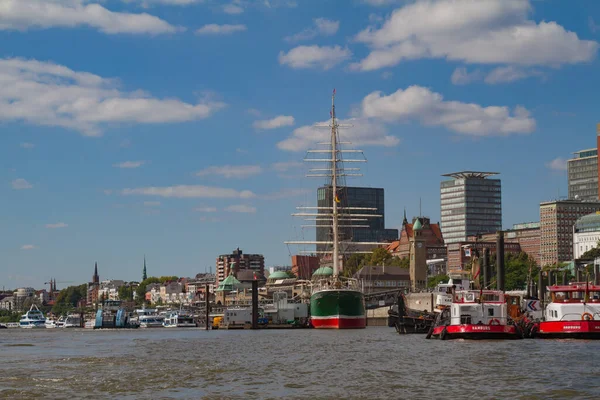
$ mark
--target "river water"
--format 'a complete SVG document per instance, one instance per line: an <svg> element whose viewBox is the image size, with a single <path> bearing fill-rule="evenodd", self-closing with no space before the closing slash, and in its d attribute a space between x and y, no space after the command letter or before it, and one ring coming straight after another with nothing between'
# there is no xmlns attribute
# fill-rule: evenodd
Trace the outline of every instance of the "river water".
<svg viewBox="0 0 600 400"><path fill-rule="evenodd" d="M569 399L597 397L600 393L600 342L567 340L473 341L447 341L427 340L421 335L398 335L393 328L371 327L364 330L280 330L236 331L191 329L103 330L56 329L40 330L10 329L0 330L0 398L104 399L246 399L261 398L432 399L437 397L447 399Z"/></svg>

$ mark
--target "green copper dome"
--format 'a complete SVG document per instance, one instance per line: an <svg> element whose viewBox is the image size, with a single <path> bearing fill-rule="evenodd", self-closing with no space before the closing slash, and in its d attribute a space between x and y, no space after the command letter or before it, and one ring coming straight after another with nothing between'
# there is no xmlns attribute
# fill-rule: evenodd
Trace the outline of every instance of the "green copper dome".
<svg viewBox="0 0 600 400"><path fill-rule="evenodd" d="M268 279L287 279L291 277L289 273L285 271L275 271L275 272L269 275Z"/></svg>
<svg viewBox="0 0 600 400"><path fill-rule="evenodd" d="M241 284L239 280L237 280L233 274L231 274L219 284L219 287L215 290L218 291L231 291L233 290Z"/></svg>
<svg viewBox="0 0 600 400"><path fill-rule="evenodd" d="M333 269L330 267L319 267L313 274L313 276L332 276L333 274Z"/></svg>
<svg viewBox="0 0 600 400"><path fill-rule="evenodd" d="M422 225L419 219L417 218L414 224L413 225L413 230L418 230L422 229Z"/></svg>

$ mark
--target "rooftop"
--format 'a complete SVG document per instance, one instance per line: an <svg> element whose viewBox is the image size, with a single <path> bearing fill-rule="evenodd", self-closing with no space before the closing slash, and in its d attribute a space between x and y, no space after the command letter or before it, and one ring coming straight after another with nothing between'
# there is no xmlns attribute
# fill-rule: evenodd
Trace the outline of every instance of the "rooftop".
<svg viewBox="0 0 600 400"><path fill-rule="evenodd" d="M442 176L455 178L456 179L480 178L482 179L491 176L500 174L496 172L488 172L466 171L461 171L459 172L455 172L446 174L442 174Z"/></svg>

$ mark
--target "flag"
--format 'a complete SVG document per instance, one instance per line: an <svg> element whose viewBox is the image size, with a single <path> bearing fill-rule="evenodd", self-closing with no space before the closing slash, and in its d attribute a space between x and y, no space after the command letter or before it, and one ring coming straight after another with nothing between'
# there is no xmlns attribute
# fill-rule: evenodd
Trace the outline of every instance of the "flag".
<svg viewBox="0 0 600 400"><path fill-rule="evenodd" d="M335 201L336 203L340 203L341 201L339 198L339 197L336 193L335 197Z"/></svg>
<svg viewBox="0 0 600 400"><path fill-rule="evenodd" d="M471 249L469 248L465 248L465 256L467 257L471 257Z"/></svg>
<svg viewBox="0 0 600 400"><path fill-rule="evenodd" d="M253 278L254 280L258 280L256 273L257 272L253 272Z"/></svg>
<svg viewBox="0 0 600 400"><path fill-rule="evenodd" d="M336 90L334 87L333 92L334 96L336 94Z"/></svg>
<svg viewBox="0 0 600 400"><path fill-rule="evenodd" d="M333 117L333 114L331 110L330 111L330 117Z"/></svg>

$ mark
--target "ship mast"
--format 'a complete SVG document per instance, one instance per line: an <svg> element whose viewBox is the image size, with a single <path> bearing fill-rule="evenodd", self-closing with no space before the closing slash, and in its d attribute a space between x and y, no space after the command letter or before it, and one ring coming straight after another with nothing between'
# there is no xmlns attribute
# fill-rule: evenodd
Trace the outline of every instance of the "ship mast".
<svg viewBox="0 0 600 400"><path fill-rule="evenodd" d="M334 279L339 275L339 255L338 222L337 193L337 173L338 169L337 164L337 127L335 111L335 88L332 94L331 128L331 152L332 174L332 214L333 242L333 265Z"/></svg>

